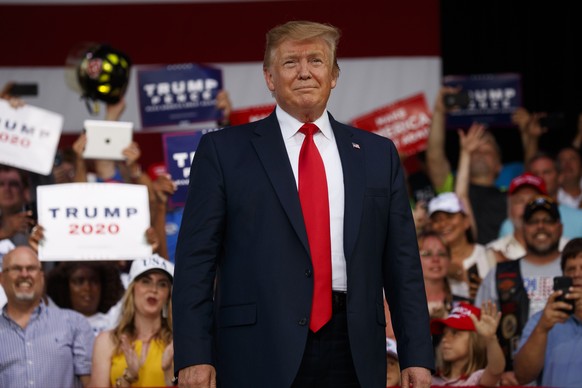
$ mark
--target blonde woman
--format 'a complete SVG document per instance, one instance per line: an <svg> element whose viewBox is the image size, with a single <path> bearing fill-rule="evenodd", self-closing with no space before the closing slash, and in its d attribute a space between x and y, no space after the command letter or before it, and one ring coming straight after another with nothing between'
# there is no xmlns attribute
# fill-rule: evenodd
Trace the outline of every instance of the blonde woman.
<svg viewBox="0 0 582 388"><path fill-rule="evenodd" d="M90 387L155 387L172 385L173 364L172 366L173 352L171 290L174 268L172 263L157 255L144 260L134 260L129 273L130 282L123 298L122 309L119 322L113 330L103 332L95 339Z"/></svg>

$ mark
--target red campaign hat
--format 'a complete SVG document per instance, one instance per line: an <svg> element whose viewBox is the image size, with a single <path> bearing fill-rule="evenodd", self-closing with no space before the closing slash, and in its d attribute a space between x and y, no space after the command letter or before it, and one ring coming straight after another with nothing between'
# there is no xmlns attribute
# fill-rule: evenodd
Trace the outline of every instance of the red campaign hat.
<svg viewBox="0 0 582 388"><path fill-rule="evenodd" d="M509 195L513 194L517 190L525 186L529 186L537 190L541 194L547 195L547 191L545 183L543 179L531 173L527 172L514 178L510 183L508 191Z"/></svg>
<svg viewBox="0 0 582 388"><path fill-rule="evenodd" d="M432 319L430 325L432 334L442 334L445 325L455 329L460 330L475 331L476 329L470 315L474 314L479 320L480 316L481 310L469 303L461 302L458 306L454 307L448 317L443 319Z"/></svg>

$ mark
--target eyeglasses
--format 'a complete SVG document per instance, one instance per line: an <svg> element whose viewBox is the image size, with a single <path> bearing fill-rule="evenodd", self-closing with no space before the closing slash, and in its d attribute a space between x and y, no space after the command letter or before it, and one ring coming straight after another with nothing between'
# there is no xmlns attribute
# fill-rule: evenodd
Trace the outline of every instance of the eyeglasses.
<svg viewBox="0 0 582 388"><path fill-rule="evenodd" d="M25 271L31 275L36 275L40 270L41 272L41 266L36 266L32 265L28 266L24 266L14 265L15 266L8 267L2 270L4 271L2 272L9 273L19 274Z"/></svg>
<svg viewBox="0 0 582 388"><path fill-rule="evenodd" d="M533 226L537 225L541 223L545 226L551 226L555 225L558 221L554 219L550 218L542 218L534 219L536 218L532 218L526 221L525 220L525 224L529 226Z"/></svg>

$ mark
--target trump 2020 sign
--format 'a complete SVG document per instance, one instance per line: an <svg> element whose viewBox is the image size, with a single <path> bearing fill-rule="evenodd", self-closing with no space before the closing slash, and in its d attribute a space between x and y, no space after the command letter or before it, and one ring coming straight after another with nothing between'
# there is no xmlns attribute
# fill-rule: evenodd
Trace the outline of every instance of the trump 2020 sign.
<svg viewBox="0 0 582 388"><path fill-rule="evenodd" d="M146 185L107 183L72 183L70 184L45 185L37 187L37 203L39 224L44 227L44 238L39 245L39 259L47 261L84 260L129 260L149 257L152 253L152 247L147 242L145 235L150 223L148 192Z"/></svg>

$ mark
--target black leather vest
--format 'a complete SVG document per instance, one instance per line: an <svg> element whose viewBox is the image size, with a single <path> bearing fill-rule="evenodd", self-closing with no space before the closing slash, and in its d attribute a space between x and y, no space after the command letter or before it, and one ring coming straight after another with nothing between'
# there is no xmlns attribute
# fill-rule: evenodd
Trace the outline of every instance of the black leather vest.
<svg viewBox="0 0 582 388"><path fill-rule="evenodd" d="M529 299L523 283L520 267L521 258L517 260L498 263L496 269L496 286L500 308L501 308L502 316L498 329L497 335L506 359L506 371L513 370L513 354L517 348L522 331L528 319L529 311Z"/></svg>

